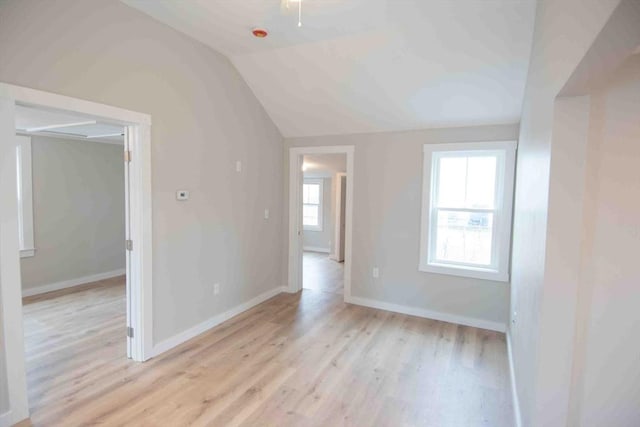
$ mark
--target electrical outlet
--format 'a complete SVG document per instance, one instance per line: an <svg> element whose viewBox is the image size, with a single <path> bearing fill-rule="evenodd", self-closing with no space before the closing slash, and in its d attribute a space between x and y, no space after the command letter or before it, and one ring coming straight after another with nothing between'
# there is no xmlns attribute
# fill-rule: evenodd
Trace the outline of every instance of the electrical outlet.
<svg viewBox="0 0 640 427"><path fill-rule="evenodd" d="M214 291L214 295L218 295L220 292L220 285L219 283L215 283L213 287Z"/></svg>
<svg viewBox="0 0 640 427"><path fill-rule="evenodd" d="M513 311L512 319L512 323L515 324L517 320L517 311Z"/></svg>
<svg viewBox="0 0 640 427"><path fill-rule="evenodd" d="M264 212L264 219L267 220L269 219L270 214L269 209L265 209Z"/></svg>
<svg viewBox="0 0 640 427"><path fill-rule="evenodd" d="M189 191L187 190L180 190L176 191L176 200L181 201L187 201L189 198Z"/></svg>
<svg viewBox="0 0 640 427"><path fill-rule="evenodd" d="M242 170L242 162L240 161L236 161L236 172L241 172Z"/></svg>
<svg viewBox="0 0 640 427"><path fill-rule="evenodd" d="M379 278L379 269L378 267L374 267L372 273L373 278Z"/></svg>

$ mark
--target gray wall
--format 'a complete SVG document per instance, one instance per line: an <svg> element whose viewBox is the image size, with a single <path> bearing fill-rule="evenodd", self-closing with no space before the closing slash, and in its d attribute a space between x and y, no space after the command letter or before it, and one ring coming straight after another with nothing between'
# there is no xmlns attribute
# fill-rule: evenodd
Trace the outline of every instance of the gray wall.
<svg viewBox="0 0 640 427"><path fill-rule="evenodd" d="M159 342L276 287L283 285L281 270L282 248L282 137L238 72L226 58L207 47L117 1L73 0L46 1L32 0L8 0L0 8L0 81L35 88L139 111L152 115L153 259L153 286L154 342ZM191 190L190 202L176 202L174 192L179 189ZM235 171L236 159L244 162L241 174ZM213 295L213 284L221 283L220 295ZM271 210L270 220L262 219L265 207Z"/></svg>
<svg viewBox="0 0 640 427"><path fill-rule="evenodd" d="M352 289L353 296L449 314L502 323L506 322L509 302L509 284L505 283L418 272L421 202L423 143L434 143L517 139L518 125L499 126L438 129L431 130L286 139L287 146L355 145ZM381 270L379 279L372 279L372 269L376 265Z"/></svg>
<svg viewBox="0 0 640 427"><path fill-rule="evenodd" d="M324 248L328 253L332 246L335 217L334 216L334 200L333 179L329 178L322 178L323 182L323 227L322 231L305 230L303 236L303 241L304 247Z"/></svg>
<svg viewBox="0 0 640 427"><path fill-rule="evenodd" d="M640 143L640 53L624 64L607 86L592 93L587 166L587 182L589 197L585 205L585 223L583 240L581 278L578 300L580 304L577 319L579 333L576 342L574 369L574 385L573 396L575 412L570 425L593 427L605 425L628 426L637 425L640 418L640 342L637 338L637 330L640 325L640 272L638 268L638 250L640 243Z"/></svg>
<svg viewBox="0 0 640 427"><path fill-rule="evenodd" d="M9 399L7 385L5 378L7 378L6 367L6 360L4 345L4 327L0 326L0 415L6 412L10 409ZM0 319L3 318L2 308L2 304L0 304ZM0 295L0 302L2 298L2 295Z"/></svg>
<svg viewBox="0 0 640 427"><path fill-rule="evenodd" d="M574 320L565 317L547 316L543 313L549 302L562 303L565 299L562 282L545 285L545 259L547 248L547 231L552 131L556 97L565 84L620 0L540 0L537 7L535 28L520 131L516 183L512 261L511 313L518 312L514 323L509 323L516 382L522 417L523 427L550 425L564 425L563 421L554 417L567 409L566 400L560 399L557 394L565 390L543 388L556 375L545 368L557 363L558 348L553 339L547 339L559 327L563 328ZM568 356L562 350L561 357Z"/></svg>
<svg viewBox="0 0 640 427"><path fill-rule="evenodd" d="M124 164L122 146L103 143L35 136L32 139L32 166L35 256L21 259L22 285L25 289L112 271L125 268Z"/></svg>

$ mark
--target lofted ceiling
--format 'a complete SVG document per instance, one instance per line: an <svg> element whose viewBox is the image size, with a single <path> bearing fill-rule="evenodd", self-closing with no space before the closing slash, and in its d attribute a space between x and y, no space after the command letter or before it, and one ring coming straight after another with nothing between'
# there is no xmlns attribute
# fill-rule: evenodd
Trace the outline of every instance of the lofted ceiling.
<svg viewBox="0 0 640 427"><path fill-rule="evenodd" d="M15 123L16 131L25 135L35 134L58 137L64 137L119 144L124 144L124 126L103 123L90 116L30 106L16 105Z"/></svg>
<svg viewBox="0 0 640 427"><path fill-rule="evenodd" d="M531 46L536 0L303 0L302 27L297 26L297 2L290 0L288 10L280 0L192 0L188 1L122 0L123 2L204 43L229 57L285 137L291 137L388 131L440 127L511 123L519 121ZM257 27L268 29L269 37L262 39L252 37L251 30Z"/></svg>

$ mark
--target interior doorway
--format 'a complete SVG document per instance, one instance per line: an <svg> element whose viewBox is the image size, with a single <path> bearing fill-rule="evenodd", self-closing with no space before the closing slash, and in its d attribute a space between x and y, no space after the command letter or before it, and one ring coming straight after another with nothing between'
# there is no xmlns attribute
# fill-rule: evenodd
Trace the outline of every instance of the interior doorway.
<svg viewBox="0 0 640 427"><path fill-rule="evenodd" d="M332 146L330 147L294 147L290 149L290 184L289 189L290 199L289 242L289 292L297 292L303 289L342 294L345 301L350 298L352 214L353 208L353 184L354 146Z"/></svg>
<svg viewBox="0 0 640 427"><path fill-rule="evenodd" d="M302 168L303 174L302 206L303 254L303 289L338 294L342 294L344 285L344 214L347 209L341 209L346 193L346 154L340 153L304 155ZM345 191L341 191L344 183Z"/></svg>
<svg viewBox="0 0 640 427"><path fill-rule="evenodd" d="M87 289L73 289L80 281L112 291L118 287L124 291L122 298L122 317L115 316L115 322L121 322L121 326L113 329L121 346L123 359L130 358L136 361L143 361L152 357L151 261L150 116L109 106L16 86L0 83L0 178L1 194L0 213L3 219L0 225L0 271L1 311L6 353L6 365L12 420L19 421L29 416L29 403L27 398L26 361L25 342L23 316L22 295L37 301L44 299L47 291L56 291L64 296L77 291L82 294ZM55 137L71 141L99 141L116 148L121 166L121 204L124 223L120 249L125 260L121 268L94 275L89 274L75 280L63 280L23 290L20 257L38 257L38 241L33 229L32 191L30 187L32 146L30 138ZM84 325L71 325L70 330L86 328L87 338L99 332ZM46 350L47 345L54 346L54 341L41 340L38 348ZM72 188L68 182L59 184L64 188ZM57 328L55 332L61 336L63 328ZM51 167L61 169L65 165L59 164ZM95 211L93 221L99 222ZM79 310L71 305L70 311ZM82 179L76 176L69 179Z"/></svg>
<svg viewBox="0 0 640 427"><path fill-rule="evenodd" d="M33 420L38 419L40 409L49 403L52 397L75 389L59 386L71 379L86 376L96 369L132 356L131 338L124 333L130 325L126 316L131 312L126 290L126 250L127 160L123 159L125 125L104 122L96 118L55 110L18 104L15 108L15 124L18 142L16 155L18 190L18 219L25 353L30 412ZM76 380L77 390L81 390L81 381Z"/></svg>

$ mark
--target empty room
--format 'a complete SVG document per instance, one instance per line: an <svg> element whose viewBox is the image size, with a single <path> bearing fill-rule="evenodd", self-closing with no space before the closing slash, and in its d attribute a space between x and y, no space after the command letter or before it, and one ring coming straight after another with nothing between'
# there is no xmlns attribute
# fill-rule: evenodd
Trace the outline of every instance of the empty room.
<svg viewBox="0 0 640 427"><path fill-rule="evenodd" d="M640 231L640 0L0 0L0 426L219 426L636 427L640 419L640 273L637 267Z"/></svg>

